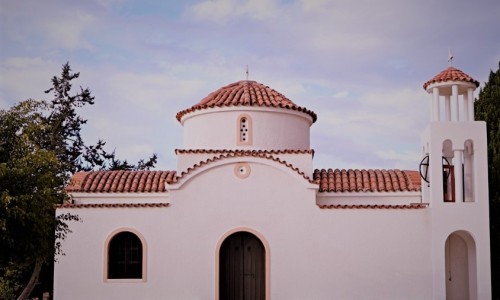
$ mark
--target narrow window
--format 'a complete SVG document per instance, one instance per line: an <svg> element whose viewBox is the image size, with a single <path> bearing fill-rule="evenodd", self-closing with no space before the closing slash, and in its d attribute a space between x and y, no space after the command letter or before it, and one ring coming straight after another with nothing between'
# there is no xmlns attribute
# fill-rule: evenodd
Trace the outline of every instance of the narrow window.
<svg viewBox="0 0 500 300"><path fill-rule="evenodd" d="M453 152L453 146L451 140L444 140L442 148L442 171L443 175L442 179L443 183L443 198L444 202L455 202L455 169L452 163L454 153Z"/></svg>
<svg viewBox="0 0 500 300"><path fill-rule="evenodd" d="M249 115L245 114L238 116L237 127L237 145L252 145L252 120Z"/></svg>
<svg viewBox="0 0 500 300"><path fill-rule="evenodd" d="M443 194L444 202L455 202L455 181L454 166L452 165L443 164Z"/></svg>
<svg viewBox="0 0 500 300"><path fill-rule="evenodd" d="M474 163L473 154L474 154L473 143L471 140L467 140L464 144L464 155L463 172L464 202L474 202L474 175L473 177L474 171L474 166L473 161Z"/></svg>
<svg viewBox="0 0 500 300"><path fill-rule="evenodd" d="M141 279L143 272L143 246L138 236L128 231L117 233L110 241L108 251L108 279Z"/></svg>

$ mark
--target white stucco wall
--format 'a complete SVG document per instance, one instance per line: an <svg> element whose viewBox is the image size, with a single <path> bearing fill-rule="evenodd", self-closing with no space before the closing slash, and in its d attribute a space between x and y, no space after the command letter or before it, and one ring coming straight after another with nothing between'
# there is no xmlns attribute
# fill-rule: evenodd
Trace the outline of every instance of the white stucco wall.
<svg viewBox="0 0 500 300"><path fill-rule="evenodd" d="M308 177L313 178L313 153L276 153L264 153L263 155L279 159L283 162L285 162L300 170L302 172ZM229 153L220 152L222 153L177 153L177 173L186 172L188 169L201 162L205 162L210 159L223 155L227 155Z"/></svg>
<svg viewBox="0 0 500 300"><path fill-rule="evenodd" d="M263 150L294 149L302 150L309 149L310 145L310 140L309 129L312 123L312 118L308 114L288 109L261 107L225 107L221 108L213 108L200 110L187 114L181 118L181 124L183 125L184 141L184 149L224 149ZM237 141L238 125L237 121L239 116L243 114L247 114L251 117L253 126L252 131L253 141L252 145L238 145Z"/></svg>
<svg viewBox="0 0 500 300"><path fill-rule="evenodd" d="M429 174L440 174L434 177L430 176L430 183L423 184L423 200L430 203L430 209L432 216L432 249L434 292L433 299L446 299L446 282L444 249L446 240L453 232L460 231L467 232L473 239L477 258L475 267L469 271L475 273L475 278L471 279L470 286L472 293L469 299L491 299L489 236L489 212L487 164L486 149L487 145L486 136L486 126L484 122L474 121L476 122L431 122L425 130L422 136L422 145L430 155L429 164ZM460 200L453 202L443 202L442 156L443 143L446 139L452 143L452 150L463 149L465 141L472 140L474 147L474 167L473 180L474 202L464 202Z"/></svg>
<svg viewBox="0 0 500 300"><path fill-rule="evenodd" d="M187 178L169 194L170 206L165 208L143 208L59 209L58 214L70 211L79 215L84 223L71 223L72 232L63 245L66 256L60 257L55 269L55 298L60 299L212 299L216 296L216 247L223 235L240 227L249 228L261 235L269 246L270 264L270 299L432 299L431 221L428 209L394 210L353 209L349 210L321 209L316 205L316 190L303 178L271 161L248 161L252 173L244 180L234 175L235 163L221 164L202 170ZM147 242L147 281L138 283L108 283L103 280L104 243L109 234L120 228L132 228L141 233Z"/></svg>

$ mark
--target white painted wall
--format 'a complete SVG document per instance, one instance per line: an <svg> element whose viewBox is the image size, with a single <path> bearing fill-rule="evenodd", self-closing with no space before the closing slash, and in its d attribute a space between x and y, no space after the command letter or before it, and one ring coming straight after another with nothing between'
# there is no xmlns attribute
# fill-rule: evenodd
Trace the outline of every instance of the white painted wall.
<svg viewBox="0 0 500 300"><path fill-rule="evenodd" d="M72 232L63 245L66 256L60 257L55 269L55 298L61 299L213 299L216 292L216 246L222 236L235 228L244 227L250 228L264 236L270 248L270 299L431 299L433 293L432 278L430 213L428 209L406 210L371 210L367 209L341 210L320 209L316 205L316 192L306 180L275 163L266 161L248 161L252 173L245 180L234 176L234 162L216 165L185 179L179 188L170 192L170 206L166 208L145 208L59 209L57 213L76 212L83 219L83 223L71 223ZM133 228L141 233L147 241L148 254L147 281L143 283L106 283L103 279L104 242L109 234L121 227Z"/></svg>
<svg viewBox="0 0 500 300"><path fill-rule="evenodd" d="M432 216L432 251L434 292L433 299L446 299L446 284L445 259L444 252L446 239L455 231L463 231L468 233L474 240L476 247L477 264L475 269L468 269L478 276L469 282L472 293L470 299L491 299L491 279L489 241L488 179L487 175L486 138L486 126L484 122L474 121L476 122L431 122L422 135L422 145L429 145L430 160L429 173L438 175L430 178L430 184L423 183L423 202L430 202L429 210ZM474 188L474 202L459 202L447 203L443 201L442 175L442 152L444 140L451 140L453 149L463 149L466 140L472 140L474 144Z"/></svg>
<svg viewBox="0 0 500 300"><path fill-rule="evenodd" d="M288 109L284 109L263 107L225 107L221 108L214 108L199 110L185 115L181 120L183 126L184 138L184 149L232 149L255 150L267 150L290 149L304 150L310 148L310 138L309 129L312 123L312 118L308 114ZM237 123L238 117L242 114L248 114L252 118L253 128L253 145L249 146L237 146Z"/></svg>
<svg viewBox="0 0 500 300"><path fill-rule="evenodd" d="M310 153L268 153L264 155L279 159L289 164L298 169L302 172L308 177L313 178L313 155ZM217 154L211 153L178 153L177 156L177 173L186 172L188 169L201 162L205 162L209 159L213 159L214 156L227 155L227 153L221 153ZM247 157L246 159L251 159Z"/></svg>
<svg viewBox="0 0 500 300"><path fill-rule="evenodd" d="M422 137L422 154L430 153L431 186L423 182L422 200L430 205L422 209L320 209L316 203L378 203L382 201L401 204L417 202L417 193L381 194L370 193L371 198L361 194L317 194L317 185L312 184L301 175L280 163L268 159L244 156L219 160L189 172L175 184L168 186L169 192L151 197L144 194L75 194L75 203L171 203L167 208L58 208L57 213L75 212L83 219L83 223L70 223L72 232L62 244L66 253L55 266L55 299L214 299L216 295L217 246L223 236L239 228L248 228L264 239L269 248L269 299L446 299L445 241L452 234L459 234L468 245L474 244L473 251L468 248L468 261L475 257L475 265L468 265L470 299L491 299L487 184L486 130L484 122L431 122ZM227 107L201 110L187 114L182 119L185 149L239 149L248 150L309 149L309 129L313 120L307 114L284 109L251 107ZM141 233L147 244L147 279L143 282L106 282L104 278L105 242L111 233L121 228L131 228ZM474 144L474 202L443 203L442 197L441 157L443 142L447 139L451 140L455 149L470 139ZM250 115L253 122L253 145L237 146L237 117L242 114ZM308 176L312 176L312 159L310 154L279 154L280 158L300 168ZM178 166L180 172L207 158L206 154L180 154ZM237 178L234 169L240 162L250 165L250 174L246 179Z"/></svg>

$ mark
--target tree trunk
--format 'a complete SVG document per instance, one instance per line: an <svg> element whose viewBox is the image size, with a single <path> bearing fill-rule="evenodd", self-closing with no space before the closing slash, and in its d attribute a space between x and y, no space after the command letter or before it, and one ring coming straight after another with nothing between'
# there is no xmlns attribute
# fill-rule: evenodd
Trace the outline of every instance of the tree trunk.
<svg viewBox="0 0 500 300"><path fill-rule="evenodd" d="M37 260L32 274L30 279L28 283L21 294L17 299L18 300L24 300L28 299L38 280L43 263L43 261L41 260Z"/></svg>

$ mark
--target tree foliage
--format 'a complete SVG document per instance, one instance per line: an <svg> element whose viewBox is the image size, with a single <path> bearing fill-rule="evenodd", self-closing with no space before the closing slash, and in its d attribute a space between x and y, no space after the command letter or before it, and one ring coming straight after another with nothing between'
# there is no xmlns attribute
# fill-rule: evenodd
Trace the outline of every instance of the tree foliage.
<svg viewBox="0 0 500 300"><path fill-rule="evenodd" d="M491 261L492 275L493 299L500 299L500 285L494 283L500 282L500 61L499 68L496 72L490 71L488 81L480 91L478 99L475 103L475 119L485 121L487 125L488 155L488 170L489 192L490 216Z"/></svg>
<svg viewBox="0 0 500 300"><path fill-rule="evenodd" d="M67 198L64 188L72 174L82 170L105 169L148 169L154 167L156 160L156 155L135 164L116 158L115 153L106 151L104 141L100 140L94 145L86 145L80 133L83 125L88 121L78 115L77 109L94 104L94 99L89 89L80 88L76 94L71 94L72 81L79 77L79 73L72 73L68 62L62 66L61 77L52 77L52 87L45 92L52 93L54 98L50 101L36 100L25 100L7 110L0 110L0 298L10 299L24 291L18 299L26 299L36 283L43 263L50 263L54 256L61 254L61 242L69 232L68 221L79 221L79 216L67 214L55 218L55 207Z"/></svg>

